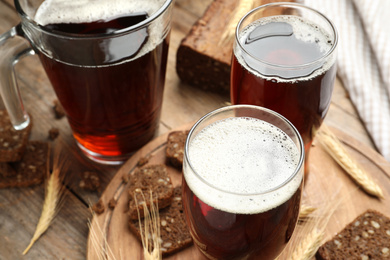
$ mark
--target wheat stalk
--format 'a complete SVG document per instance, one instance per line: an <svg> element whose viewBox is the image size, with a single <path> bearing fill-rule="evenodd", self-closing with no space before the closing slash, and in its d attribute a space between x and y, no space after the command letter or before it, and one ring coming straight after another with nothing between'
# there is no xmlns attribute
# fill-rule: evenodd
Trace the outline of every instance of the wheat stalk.
<svg viewBox="0 0 390 260"><path fill-rule="evenodd" d="M158 206L153 201L153 195L151 190L150 193L150 211L148 208L145 197L141 189L136 189L134 193L139 193L143 197L141 205L142 205L144 212L144 227L142 227L141 219L142 220L138 205L137 194L134 194L135 202L136 202L139 224L141 239L143 250L144 260L162 260L162 254L160 248L160 221L159 217Z"/></svg>
<svg viewBox="0 0 390 260"><path fill-rule="evenodd" d="M292 238L287 247L283 252L277 259L278 260L284 259L297 260L309 260L314 256L318 249L322 244L323 239L325 235L325 229L331 215L333 214L334 210L329 211L331 212L325 212L325 215L320 215L312 219L297 227Z"/></svg>
<svg viewBox="0 0 390 260"><path fill-rule="evenodd" d="M62 173L64 170L64 160L60 162L59 159L60 156L58 151L54 159L53 174L49 175L48 179L46 183L46 188L44 202L40 218L36 227L36 229L30 242L26 249L23 251L23 255L27 254L33 245L43 234L49 227L59 210L59 205L63 198L65 187L62 182L64 178Z"/></svg>
<svg viewBox="0 0 390 260"><path fill-rule="evenodd" d="M95 221L95 225L92 224L90 218L88 221L88 225L90 232L90 237L92 245L95 250L96 253L99 260L114 260L116 259L111 249L108 244L107 239L104 235L104 234L100 226L97 221ZM99 243L99 237L103 237L103 245ZM96 213L92 210L91 209L92 215L92 219L95 217Z"/></svg>
<svg viewBox="0 0 390 260"><path fill-rule="evenodd" d="M319 230L315 227L305 238L301 243L295 250L291 256L291 260L308 260L312 258L315 254L320 246L321 246L324 235L324 232Z"/></svg>
<svg viewBox="0 0 390 260"><path fill-rule="evenodd" d="M347 199L347 197L338 195L341 187L335 187L333 197L326 200L324 205L319 206L316 210L316 214L306 221L298 223L290 242L288 243L287 247L277 259L304 260L308 260L312 258L318 250L318 248L322 245L325 235L325 231L331 217L341 203ZM301 210L307 208L311 210L315 208L301 205ZM311 198L308 196L308 203L310 203Z"/></svg>
<svg viewBox="0 0 390 260"><path fill-rule="evenodd" d="M337 197L337 194L335 194L335 198L329 200L328 205L327 203L323 209L323 214L319 216L315 219L306 224L301 233L304 234L308 234L304 238L299 240L299 244L295 246L291 255L291 260L307 260L312 259L319 248L322 244L323 239L325 235L325 230L330 218L333 214L337 208L340 203L345 199L341 197Z"/></svg>
<svg viewBox="0 0 390 260"><path fill-rule="evenodd" d="M299 217L300 220L306 219L310 214L316 210L316 208L314 207L303 204L302 204L300 208Z"/></svg>
<svg viewBox="0 0 390 260"><path fill-rule="evenodd" d="M146 200L144 195L140 189L136 189L134 193L140 193L143 202L139 203L136 194L134 196L137 208L142 247L143 247L143 255L145 260L161 260L162 256L160 248L160 222L158 210L158 207L153 201L152 191L150 191L150 211L146 204ZM114 260L116 259L108 243L106 238L103 233L97 221L96 221L94 226L89 219L88 225L90 230L90 240L99 260ZM142 219L141 214L138 205L141 205L144 211L143 226L142 225ZM99 237L104 237L103 244L100 243ZM92 210L92 218L96 215Z"/></svg>
<svg viewBox="0 0 390 260"><path fill-rule="evenodd" d="M369 176L349 155L341 143L333 133L324 125L323 125L320 130L317 134L317 139L327 152L345 171L361 188L369 194L383 199L384 197L383 193L381 189Z"/></svg>
<svg viewBox="0 0 390 260"><path fill-rule="evenodd" d="M284 255L288 255L290 260L309 260L314 256L318 249L322 244L323 239L325 235L325 229L328 222L336 207L329 211L325 211L325 215L314 218L310 221L306 222L301 226L299 231L294 231L296 232L292 242L284 254Z"/></svg>
<svg viewBox="0 0 390 260"><path fill-rule="evenodd" d="M229 21L224 32L223 33L220 40L219 45L223 45L232 44L233 38L234 40L235 30L237 25L240 19L248 12L253 8L255 4L255 0L240 0L238 4L232 13L234 14Z"/></svg>

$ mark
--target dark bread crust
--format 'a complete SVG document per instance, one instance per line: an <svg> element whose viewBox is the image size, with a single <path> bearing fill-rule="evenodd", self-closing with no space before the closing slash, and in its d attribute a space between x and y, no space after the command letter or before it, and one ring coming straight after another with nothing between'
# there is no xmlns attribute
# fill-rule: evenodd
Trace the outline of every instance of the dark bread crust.
<svg viewBox="0 0 390 260"><path fill-rule="evenodd" d="M161 164L154 165L148 165L138 169L132 172L129 177L129 188L128 190L130 199L129 200L129 215L131 219L138 219L138 215L137 208L139 209L141 214L143 214L142 206L141 203L145 200L141 194L140 190L147 199L145 201L148 207L150 207L149 193L150 189L153 193L153 203L157 204L160 209L169 206L171 203L173 195L173 186L167 170L165 165ZM138 202L138 208L135 201L135 200L135 195Z"/></svg>
<svg viewBox="0 0 390 260"><path fill-rule="evenodd" d="M34 141L29 141L26 146L25 152L21 160L17 162L7 163L0 163L0 188L21 187L26 187L42 183L42 182L49 172L49 165L50 151L48 142Z"/></svg>
<svg viewBox="0 0 390 260"><path fill-rule="evenodd" d="M12 176L16 175L16 173L14 169L13 169L9 163L0 162L0 184L1 183L3 178L12 178ZM1 187L1 184L0 185Z"/></svg>
<svg viewBox="0 0 390 260"><path fill-rule="evenodd" d="M8 113L4 110L0 110L0 162L13 162L21 160L22 157L25 151L28 140L31 131L32 125L32 121L26 128L22 130L15 130L12 125Z"/></svg>
<svg viewBox="0 0 390 260"><path fill-rule="evenodd" d="M184 131L176 131L170 132L167 139L166 154L166 161L171 165L180 170L182 169L183 159L184 154L185 142L189 132L188 130Z"/></svg>
<svg viewBox="0 0 390 260"><path fill-rule="evenodd" d="M390 259L390 219L382 214L374 210L369 210L360 215L330 240L320 247L316 254L316 259L324 260L345 259Z"/></svg>
<svg viewBox="0 0 390 260"><path fill-rule="evenodd" d="M159 211L161 239L161 247L162 255L165 256L173 254L191 245L192 245L192 239L188 228L185 219L182 203L182 197L181 186L179 186L174 188L174 194L172 202L170 206L163 209ZM139 220L129 220L129 225L130 229L137 237L141 242L141 237L139 227ZM142 228L144 224L142 219L141 224Z"/></svg>
<svg viewBox="0 0 390 260"><path fill-rule="evenodd" d="M232 50L232 44L222 45L221 47L220 40L224 31L225 31L234 10L239 1L235 0L214 0L209 6L203 15L193 26L190 31L182 41L177 52L177 59L176 68L178 76L182 81L204 89L227 94L230 89L230 69Z"/></svg>

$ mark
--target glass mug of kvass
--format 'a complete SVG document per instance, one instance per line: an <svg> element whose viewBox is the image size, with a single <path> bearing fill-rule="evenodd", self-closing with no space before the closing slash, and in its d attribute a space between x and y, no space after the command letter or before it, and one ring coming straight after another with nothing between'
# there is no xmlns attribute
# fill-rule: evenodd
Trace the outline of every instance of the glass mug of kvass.
<svg viewBox="0 0 390 260"><path fill-rule="evenodd" d="M233 49L231 73L231 104L248 104L266 107L283 115L297 128L305 144L306 156L306 164L308 159L310 147L316 132L320 127L326 115L330 105L336 74L336 52L338 40L338 35L335 27L331 21L320 12L298 3L272 3L255 8L247 13L237 25Z"/></svg>
<svg viewBox="0 0 390 260"><path fill-rule="evenodd" d="M282 252L293 233L298 217L303 183L305 151L302 139L295 127L285 118L276 112L258 106L246 105L234 105L218 109L204 116L192 127L186 140L183 164L183 205L188 226L196 247L207 259L274 259Z"/></svg>
<svg viewBox="0 0 390 260"><path fill-rule="evenodd" d="M37 54L60 102L63 107L77 144L88 158L106 164L120 164L136 150L152 139L159 124L164 87L173 0L121 0L117 1L105 0L94 1L90 0L15 0L15 7L21 18L21 23L0 37L0 56L2 57L0 75L1 95L15 129L23 129L30 123L28 114L24 109L17 87L12 65L23 56ZM17 36L24 37L28 41L20 41Z"/></svg>

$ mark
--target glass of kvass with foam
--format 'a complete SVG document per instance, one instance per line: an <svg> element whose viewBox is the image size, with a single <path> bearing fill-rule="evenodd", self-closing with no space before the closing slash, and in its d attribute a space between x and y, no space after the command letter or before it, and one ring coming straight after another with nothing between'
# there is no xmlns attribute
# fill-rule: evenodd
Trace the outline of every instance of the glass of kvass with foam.
<svg viewBox="0 0 390 260"><path fill-rule="evenodd" d="M275 259L282 251L292 236L298 217L303 183L305 151L302 139L298 131L286 118L275 112L259 106L247 105L233 105L218 109L204 116L192 127L186 140L183 164L183 205L187 223L196 246L207 259Z"/></svg>
<svg viewBox="0 0 390 260"><path fill-rule="evenodd" d="M237 25L233 50L231 73L231 104L248 104L266 107L283 115L297 128L305 144L306 156L307 161L311 144L326 115L330 105L336 73L336 51L338 40L337 32L331 21L318 11L297 3L272 3L255 8L246 14Z"/></svg>
<svg viewBox="0 0 390 260"><path fill-rule="evenodd" d="M78 145L86 156L93 160L107 164L120 164L134 152L152 139L159 124L165 79L173 0L42 0L15 0L15 6L21 18L21 23L13 28L1 38L0 53L6 57L1 61L7 69L1 71L0 82L4 102L15 128L22 129L29 124L29 118L15 88L16 81L6 81L11 77L15 77L12 67L13 61L27 55L37 54L54 89L60 103L63 107L74 137ZM24 41L16 41L17 35L27 39L29 44Z"/></svg>

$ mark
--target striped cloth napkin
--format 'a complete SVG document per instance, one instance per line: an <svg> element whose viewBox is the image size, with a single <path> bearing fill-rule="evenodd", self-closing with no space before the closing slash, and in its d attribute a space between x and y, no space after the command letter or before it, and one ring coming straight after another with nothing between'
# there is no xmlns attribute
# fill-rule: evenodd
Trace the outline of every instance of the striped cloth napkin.
<svg viewBox="0 0 390 260"><path fill-rule="evenodd" d="M350 97L378 150L390 162L390 27L387 23L390 19L390 0L300 0L305 4L315 9L320 11L333 21L339 33L338 58L338 75L349 93Z"/></svg>

